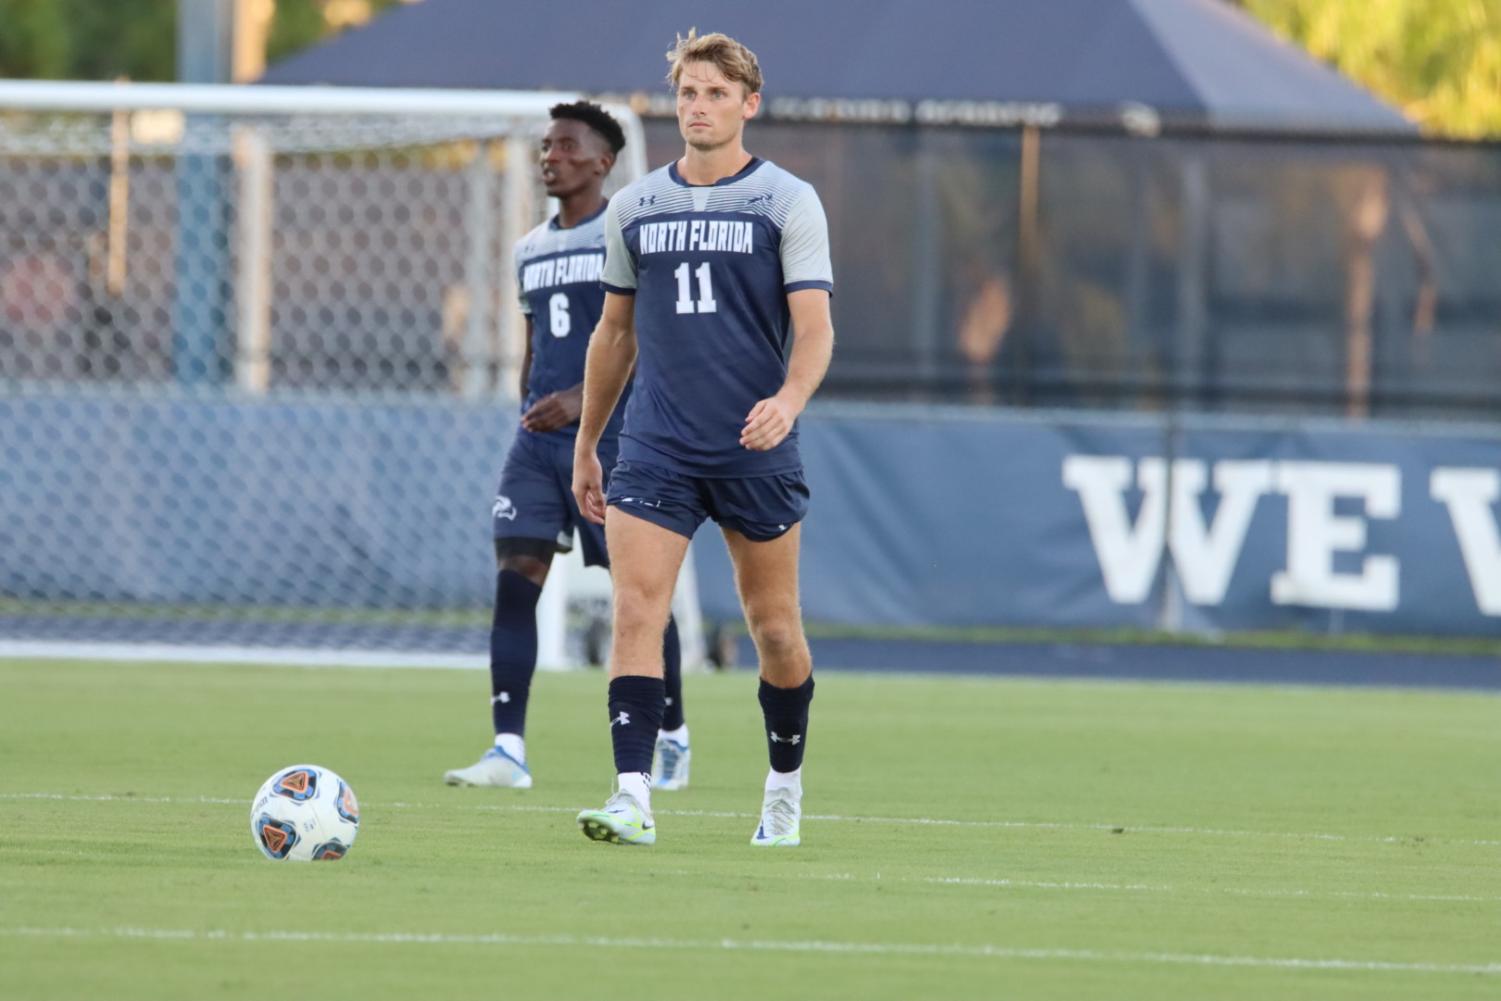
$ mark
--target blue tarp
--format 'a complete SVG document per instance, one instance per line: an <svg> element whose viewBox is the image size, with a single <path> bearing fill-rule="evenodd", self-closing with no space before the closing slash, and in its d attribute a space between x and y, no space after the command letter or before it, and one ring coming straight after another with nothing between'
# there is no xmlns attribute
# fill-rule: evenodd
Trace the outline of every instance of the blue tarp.
<svg viewBox="0 0 1501 1001"><path fill-rule="evenodd" d="M629 4L605 0L577 0L564 6L482 0L427 0L393 10L367 25L278 63L262 78L264 83L579 90L595 93L665 92L663 55L677 33L689 30L730 32L755 50L768 76L767 97L1044 103L1060 105L1064 119L1116 118L1123 103L1147 104L1165 120L1224 129L1258 128L1340 132L1413 133L1411 122L1348 80L1277 38L1243 12L1220 0L845 0L841 2L674 0Z"/></svg>

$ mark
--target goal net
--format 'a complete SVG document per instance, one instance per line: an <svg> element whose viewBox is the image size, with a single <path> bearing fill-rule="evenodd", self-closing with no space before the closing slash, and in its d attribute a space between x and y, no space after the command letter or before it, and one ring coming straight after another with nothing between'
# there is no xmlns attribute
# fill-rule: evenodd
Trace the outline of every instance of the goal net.
<svg viewBox="0 0 1501 1001"><path fill-rule="evenodd" d="M512 244L550 210L537 176L535 151L551 105L575 94L6 82L0 85L0 650L292 659L483 663L493 588L489 509L500 464L515 430L523 335L511 262ZM542 665L561 666L600 656L608 577L560 558L543 602ZM615 108L631 142L611 178L612 190L640 175L645 165L640 123L628 109ZM697 612L691 578L679 589L678 610L693 626ZM684 628L685 654L698 654L697 629Z"/></svg>

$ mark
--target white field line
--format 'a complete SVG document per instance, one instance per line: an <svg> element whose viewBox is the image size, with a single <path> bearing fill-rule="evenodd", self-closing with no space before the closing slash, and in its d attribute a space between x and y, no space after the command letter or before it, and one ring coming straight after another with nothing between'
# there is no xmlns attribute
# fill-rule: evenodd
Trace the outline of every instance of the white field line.
<svg viewBox="0 0 1501 1001"><path fill-rule="evenodd" d="M124 927L95 929L0 926L0 937L40 939L116 939L179 942L312 943L451 946L538 946L643 950L783 952L859 955L923 956L1133 964L1151 964L1390 973L1501 975L1501 963L1443 963L1325 958L1274 957L1053 948L1030 948L985 944L974 945L901 942L852 942L809 940L686 939L597 936L566 934L463 934L388 932L241 931Z"/></svg>
<svg viewBox="0 0 1501 1001"><path fill-rule="evenodd" d="M152 643L0 640L0 659L11 658L177 663L213 665L262 665L319 668L335 667L388 668L485 669L488 665L488 654L460 654L449 652L402 652L382 650L346 650L282 647L261 647L218 645L192 645Z"/></svg>
<svg viewBox="0 0 1501 1001"><path fill-rule="evenodd" d="M1173 826L1106 823L994 820L818 814L804 814L802 819L830 823L937 826L966 828L1169 834L1239 838L1264 838L1329 842L1405 844L1416 840L1410 836L1378 835L1353 835L1313 832L1283 832ZM211 797L157 797L110 794L85 795L44 792L0 793L0 800L50 800L65 801L182 804L243 804L248 800ZM375 804L362 801L363 805L406 810L469 810L486 812L559 813L577 814L585 806L549 806L519 803L507 804L451 803L438 804L395 801ZM658 809L654 813L664 816L701 817L729 819L757 819L759 814L735 811ZM1422 836L1422 843L1501 848L1501 839L1456 839Z"/></svg>
<svg viewBox="0 0 1501 1001"><path fill-rule="evenodd" d="M1162 884L1056 881L958 876L902 877L884 880L879 872L869 876L853 874L813 874L797 872L788 874L789 878L844 882L898 882L983 888L1176 894L1191 893L1273 899L1341 899L1407 902L1501 903L1501 896L1458 894L1410 894L1375 891L1317 891L1299 888L1184 887ZM245 800L213 797L158 797L111 795L74 795L55 793L0 793L0 800L84 802L108 802L183 805L224 805L245 807ZM460 804L460 808L484 812L509 812L575 814L579 808L518 804L508 805ZM704 816L751 820L759 815L725 811L691 811L657 810L659 816ZM440 809L426 804L392 802L378 805L398 809ZM659 870L660 875L699 876L696 872L685 870ZM854 822L869 818L832 817L823 819ZM1078 825L1090 830L1113 829L1106 825ZM363 804L368 814L371 803ZM804 819L819 819L815 814ZM441 809L454 809L451 804Z"/></svg>

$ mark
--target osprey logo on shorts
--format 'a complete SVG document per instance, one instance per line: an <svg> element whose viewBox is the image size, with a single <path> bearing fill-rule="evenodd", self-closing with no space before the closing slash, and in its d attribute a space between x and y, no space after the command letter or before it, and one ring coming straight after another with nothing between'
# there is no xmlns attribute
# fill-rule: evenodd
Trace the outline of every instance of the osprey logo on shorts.
<svg viewBox="0 0 1501 1001"><path fill-rule="evenodd" d="M517 511L509 498L503 495L497 495L492 508L492 517L498 519L505 519L514 521L517 515Z"/></svg>

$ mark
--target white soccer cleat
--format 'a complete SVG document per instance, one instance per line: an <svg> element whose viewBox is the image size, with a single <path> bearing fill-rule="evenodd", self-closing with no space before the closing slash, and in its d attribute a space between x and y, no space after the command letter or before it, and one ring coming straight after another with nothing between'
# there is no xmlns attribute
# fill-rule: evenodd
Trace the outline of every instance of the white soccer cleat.
<svg viewBox="0 0 1501 1001"><path fill-rule="evenodd" d="M655 744L652 771L653 779L652 788L669 791L680 790L688 786L691 754L688 744L679 742L667 737L659 735Z"/></svg>
<svg viewBox="0 0 1501 1001"><path fill-rule="evenodd" d="M800 790L782 787L765 791L760 823L751 840L753 846L792 847L800 845Z"/></svg>
<svg viewBox="0 0 1501 1001"><path fill-rule="evenodd" d="M629 792L617 791L607 801L601 810L585 810L578 814L577 821L584 835L592 840L625 845L653 845L656 838L654 823L651 815Z"/></svg>
<svg viewBox="0 0 1501 1001"><path fill-rule="evenodd" d="M499 747L492 747L474 764L465 768L451 770L445 773L444 780L448 785L461 786L531 789L533 783L532 776L525 764L513 758Z"/></svg>

